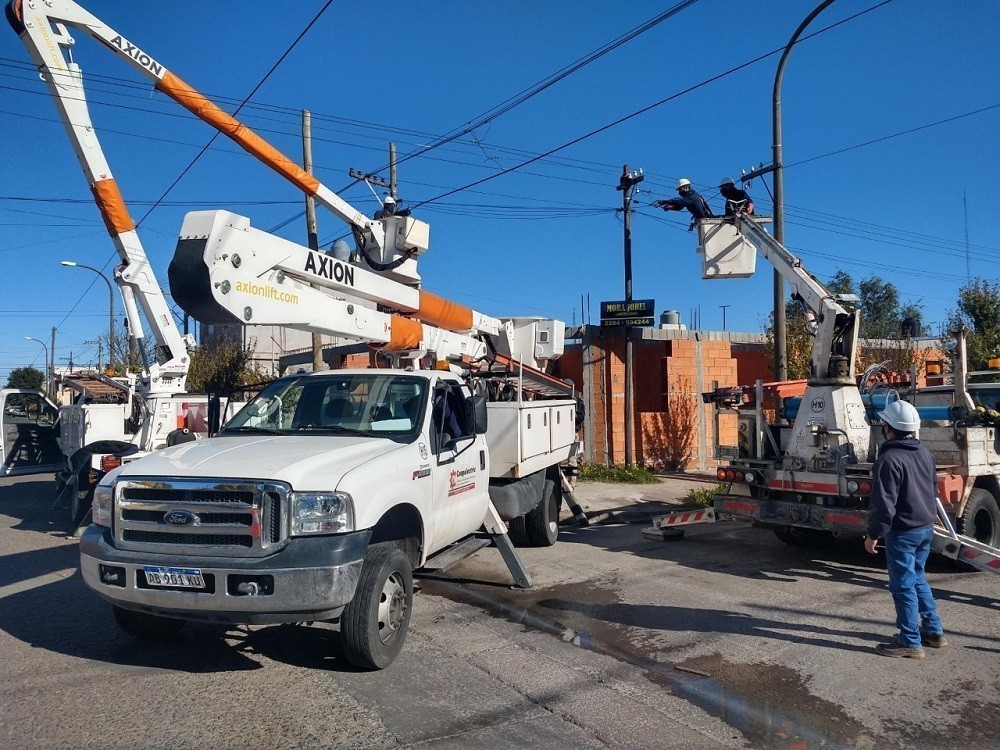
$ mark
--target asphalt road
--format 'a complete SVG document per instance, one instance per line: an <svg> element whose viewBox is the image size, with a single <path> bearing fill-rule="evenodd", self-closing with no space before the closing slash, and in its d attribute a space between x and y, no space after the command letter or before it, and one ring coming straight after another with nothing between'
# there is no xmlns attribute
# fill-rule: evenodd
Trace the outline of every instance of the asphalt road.
<svg viewBox="0 0 1000 750"><path fill-rule="evenodd" d="M930 575L951 645L919 662L875 656L871 647L893 631L883 560L868 558L858 544L839 543L826 551L787 548L769 533L731 522L690 528L683 541L653 542L641 537L641 524L618 523L581 529L568 525L555 548L521 551L537 587L531 592L513 591L497 550L486 549L449 571L449 581L421 580L407 644L399 660L383 673L356 672L340 658L337 627L325 624L264 628L191 627L176 644L150 646L118 633L107 606L84 588L76 567L77 542L63 533L62 514L51 510L51 480L26 478L0 481L0 748L410 748L895 748L1000 747L1000 579L936 562Z"/></svg>

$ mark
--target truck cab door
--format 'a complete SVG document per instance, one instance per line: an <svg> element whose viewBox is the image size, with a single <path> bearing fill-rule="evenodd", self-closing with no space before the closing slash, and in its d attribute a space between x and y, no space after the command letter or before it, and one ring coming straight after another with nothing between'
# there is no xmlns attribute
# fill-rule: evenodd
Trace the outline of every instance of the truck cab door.
<svg viewBox="0 0 1000 750"><path fill-rule="evenodd" d="M467 387L443 379L433 388L430 405L429 436L431 452L434 531L433 547L439 547L477 531L482 525L488 502L489 473L487 448L484 436L475 434L474 425L469 424L465 403L468 396Z"/></svg>
<svg viewBox="0 0 1000 750"><path fill-rule="evenodd" d="M58 408L40 392L26 389L0 389L0 429L2 433L0 440L0 475L11 476L55 471L65 465L57 439L57 424Z"/></svg>

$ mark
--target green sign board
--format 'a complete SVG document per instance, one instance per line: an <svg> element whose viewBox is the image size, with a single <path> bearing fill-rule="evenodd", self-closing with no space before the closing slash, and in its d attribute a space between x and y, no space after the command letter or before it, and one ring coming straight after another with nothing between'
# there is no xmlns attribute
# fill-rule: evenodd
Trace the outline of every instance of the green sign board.
<svg viewBox="0 0 1000 750"><path fill-rule="evenodd" d="M651 299L637 300L607 301L601 302L601 327L627 326L652 326L654 319L655 301Z"/></svg>

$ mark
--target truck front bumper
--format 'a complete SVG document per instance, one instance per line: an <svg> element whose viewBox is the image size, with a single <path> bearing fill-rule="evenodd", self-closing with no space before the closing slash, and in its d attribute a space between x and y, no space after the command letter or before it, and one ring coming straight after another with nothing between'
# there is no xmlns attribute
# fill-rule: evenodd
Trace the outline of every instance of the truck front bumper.
<svg viewBox="0 0 1000 750"><path fill-rule="evenodd" d="M107 601L122 608L179 619L228 624L272 624L330 619L339 616L354 595L371 530L335 536L293 538L282 550L263 558L196 557L120 550L111 545L111 531L92 524L84 532L80 545L81 570L85 583ZM193 590L153 587L146 582L144 565L200 569L206 585L204 589Z"/></svg>

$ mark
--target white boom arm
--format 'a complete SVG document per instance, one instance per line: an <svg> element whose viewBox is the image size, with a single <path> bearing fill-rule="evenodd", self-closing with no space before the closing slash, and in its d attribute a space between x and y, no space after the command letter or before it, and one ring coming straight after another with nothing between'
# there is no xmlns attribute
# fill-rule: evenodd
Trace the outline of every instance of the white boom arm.
<svg viewBox="0 0 1000 750"><path fill-rule="evenodd" d="M416 360L430 354L437 361L480 359L488 354L482 335L498 336L509 324L444 300L428 293L251 227L249 219L224 210L191 212L185 218L175 255L168 272L175 300L188 312L207 324L259 324L285 326L376 344L388 353ZM360 298L446 326L429 325L402 314L381 311L357 303Z"/></svg>
<svg viewBox="0 0 1000 750"><path fill-rule="evenodd" d="M761 254L790 285L793 299L800 301L810 314L810 323L815 330L810 381L853 382L859 321L857 310L847 308L821 283L806 271L800 260L764 230L752 217L739 213L732 219L738 232Z"/></svg>
<svg viewBox="0 0 1000 750"><path fill-rule="evenodd" d="M114 275L121 292L131 335L137 338L144 336L135 305L138 300L155 337L159 362L150 364L142 388L148 393L183 392L189 363L187 347L173 320L98 140L95 136L87 105L81 68L65 56L75 42L66 26L78 26L110 48L118 51L134 66L143 70L154 63L120 36L73 3L52 0L44 2L12 2L7 8L7 19L18 33L46 83L122 262L115 268Z"/></svg>

